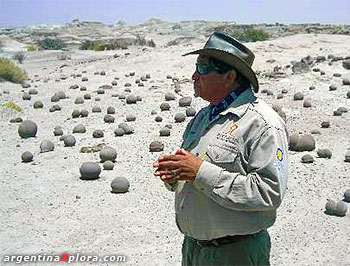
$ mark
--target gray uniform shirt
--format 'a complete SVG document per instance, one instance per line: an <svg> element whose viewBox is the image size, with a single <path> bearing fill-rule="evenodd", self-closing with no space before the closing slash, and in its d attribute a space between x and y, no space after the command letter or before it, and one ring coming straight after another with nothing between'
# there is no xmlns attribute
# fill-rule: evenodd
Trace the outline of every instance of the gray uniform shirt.
<svg viewBox="0 0 350 266"><path fill-rule="evenodd" d="M196 239L209 240L229 235L240 235L256 233L271 226L275 222L277 209L281 202L286 190L288 171L288 134L284 122L276 112L262 100L255 97L252 91L249 89L244 92L225 110L220 113L219 117L209 122L209 106L202 109L189 123L184 133L182 148L186 149L199 156L204 160L193 183L180 181L176 184L175 200L176 220L178 227L182 233Z"/></svg>

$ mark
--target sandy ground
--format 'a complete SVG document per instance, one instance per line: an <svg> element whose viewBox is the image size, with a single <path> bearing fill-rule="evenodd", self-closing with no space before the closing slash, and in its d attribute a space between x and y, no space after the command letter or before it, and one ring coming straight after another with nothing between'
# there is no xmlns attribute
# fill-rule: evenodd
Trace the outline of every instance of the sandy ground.
<svg viewBox="0 0 350 266"><path fill-rule="evenodd" d="M19 85L6 82L0 83L1 102L14 101L24 109L20 114L2 114L0 125L1 178L0 211L0 256L12 254L53 254L72 253L103 255L117 254L127 256L127 261L122 265L180 265L182 237L175 224L173 196L153 174L152 164L161 153L149 153L149 144L154 140L161 140L165 145L164 153L172 153L181 144L181 137L189 118L183 123L174 123L174 114L186 111L177 105L181 95L176 95L177 101L170 101L171 111L161 112L159 106L164 100L164 93L174 91L174 84L166 75L176 76L181 80L192 77L196 56L181 57L184 53L203 46L203 42L194 41L190 44L168 47L162 46L170 40L165 36L151 36L159 45L155 48L132 47L128 50L97 52L70 51L72 60L59 60L55 51L31 52L22 65L32 79L31 88L24 89ZM291 69L284 69L285 76L277 79L260 78L261 90L268 89L273 91L275 95L257 94L269 103L281 105L287 116L287 124L290 132L310 134L311 129L320 129L321 135L314 135L317 149L310 153L316 160L311 164L301 164L301 158L306 152L291 152L291 169L286 197L279 209L276 224L269 230L272 240L271 265L350 265L348 246L350 239L350 212L344 217L327 216L324 212L327 199L341 200L345 190L350 188L349 179L350 164L344 162L345 154L350 147L348 131L350 127L350 115L346 113L339 117L333 116L333 111L340 106L350 108L350 99L345 99L350 87L342 85L342 78L350 78L350 74L338 61L329 66L327 61L314 65L324 71L325 75L312 71L305 74L292 75ZM350 37L335 35L298 35L279 39L247 44L256 54L255 71L272 71L275 66L285 66L293 60L299 61L303 57L333 54L337 56L350 56ZM86 161L99 162L98 153L79 153L80 147L100 144L104 143L117 149L118 155L113 171L102 171L101 178L95 181L83 181L79 179L79 166ZM36 138L21 139L17 133L18 124L8 123L9 119L17 116L35 121L39 127ZM84 134L75 134L78 144L74 147L68 148L53 134L54 126L62 126L65 134L71 134L74 126L82 122L88 131ZM134 134L117 138L113 132L129 113L137 115L136 121L129 123L136 129ZM116 176L125 176L130 182L130 191L124 194L110 194L110 183ZM124 92L126 81L131 83L131 94L142 96L142 101L129 106L125 101L110 96L115 93L129 95ZM62 89L69 98L58 102L62 111L49 113L51 95ZM49 139L55 143L55 151L40 154L39 144L43 139ZM102 120L108 106L115 106L115 124L107 124ZM303 108L303 101L293 101L293 94L299 91L305 93L305 98L311 100L312 108ZM118 85L100 95L96 93L99 86L110 83L115 77L119 77ZM182 96L193 96L192 83L186 82L180 84ZM331 159L318 158L316 152L320 148L330 148L333 154ZM74 109L88 109L89 117L72 119L71 114ZM39 93L29 101L22 100L22 93L36 87ZM25 150L34 153L34 161L30 163L21 163L21 155ZM159 137L159 130L167 124L172 124L171 137ZM80 105L74 104L75 98L89 92L93 98ZM135 79L150 73L151 77L142 87L136 86ZM105 138L96 139L91 136L94 129L103 129ZM200 99L194 99L191 105L198 110L207 104ZM155 122L151 110L155 110L164 118L161 123ZM72 84L88 87L86 92L69 89ZM33 108L33 102L40 100L45 104L42 110ZM321 121L331 121L331 127L327 129L320 128ZM282 89L289 90L283 99L275 99ZM100 106L103 113L91 113L92 106ZM71 74L81 74L89 80L82 83L81 77L75 78ZM95 71L106 71L106 76L94 75ZM329 91L329 84L337 85L337 91ZM54 81L63 74L69 77L65 80ZM100 263L94 265L118 265L118 263ZM334 77L333 73L341 73L342 77ZM317 88L312 91L308 89L312 84ZM135 70L135 76L125 76ZM120 54L119 58L112 58L115 53ZM267 63L272 58L275 62ZM102 100L95 101L96 96Z"/></svg>

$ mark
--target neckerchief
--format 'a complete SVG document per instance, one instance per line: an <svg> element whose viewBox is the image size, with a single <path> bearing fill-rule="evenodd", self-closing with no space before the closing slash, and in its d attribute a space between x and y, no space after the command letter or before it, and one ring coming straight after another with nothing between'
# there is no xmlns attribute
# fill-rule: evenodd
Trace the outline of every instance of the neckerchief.
<svg viewBox="0 0 350 266"><path fill-rule="evenodd" d="M220 103L216 105L212 105L211 107L209 120L210 122L216 118L219 114L221 112L224 110L234 102L239 96L239 95L247 89L250 87L245 84L244 84L228 94Z"/></svg>

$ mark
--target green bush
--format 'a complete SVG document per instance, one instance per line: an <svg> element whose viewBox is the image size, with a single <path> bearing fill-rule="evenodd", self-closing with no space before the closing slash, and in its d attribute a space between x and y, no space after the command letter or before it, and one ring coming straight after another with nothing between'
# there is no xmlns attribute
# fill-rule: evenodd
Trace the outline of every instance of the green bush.
<svg viewBox="0 0 350 266"><path fill-rule="evenodd" d="M0 58L0 78L2 78L8 81L10 81L16 83L20 83L26 79L27 79L27 74L21 69L14 64L11 60L3 58Z"/></svg>
<svg viewBox="0 0 350 266"><path fill-rule="evenodd" d="M54 39L46 38L43 40L38 42L38 45L42 48L46 50L60 50L66 47L66 45L63 40L58 39Z"/></svg>
<svg viewBox="0 0 350 266"><path fill-rule="evenodd" d="M249 28L249 29L242 31L234 31L231 33L230 34L237 39L243 42L249 42L264 41L270 38L270 35L266 32L260 29Z"/></svg>
<svg viewBox="0 0 350 266"><path fill-rule="evenodd" d="M31 52L32 51L36 51L36 46L32 44L27 47L27 51Z"/></svg>

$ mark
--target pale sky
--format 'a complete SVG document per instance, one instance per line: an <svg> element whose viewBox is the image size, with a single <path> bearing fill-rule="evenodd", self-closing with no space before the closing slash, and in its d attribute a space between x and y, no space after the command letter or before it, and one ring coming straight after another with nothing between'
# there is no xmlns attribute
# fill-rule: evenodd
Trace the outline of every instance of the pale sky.
<svg viewBox="0 0 350 266"><path fill-rule="evenodd" d="M233 21L240 23L305 23L340 24L350 24L350 0L290 0L286 1L280 0L0 0L0 27L16 27L41 24L58 24L70 22L74 19L102 22L106 24L115 24L120 18L128 24L139 24L150 18L158 18L165 21L174 22L185 20L200 20Z"/></svg>

